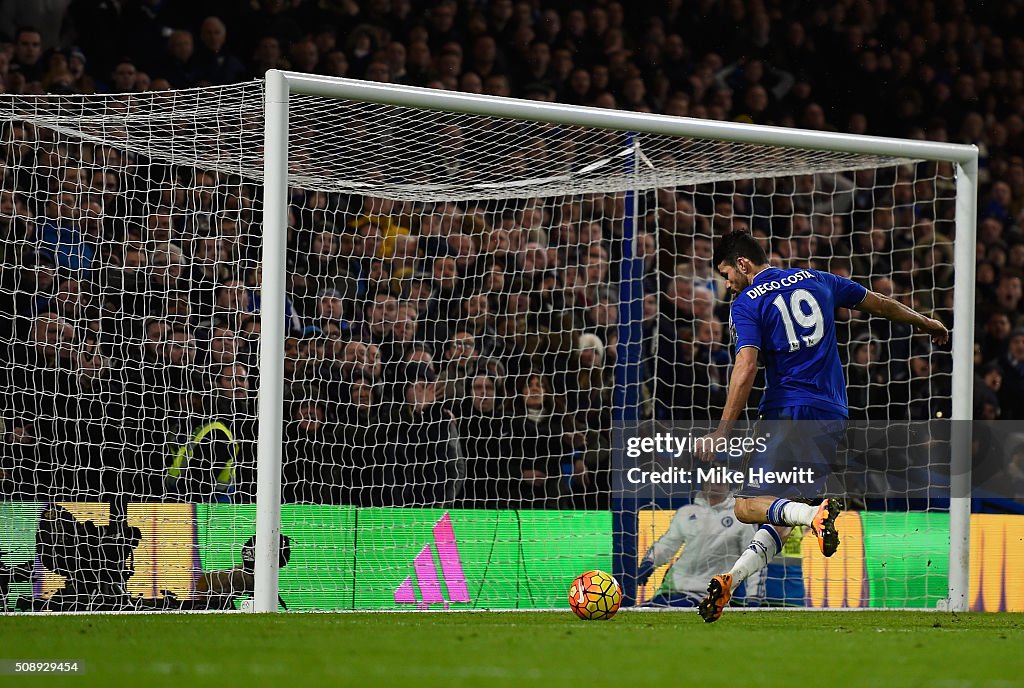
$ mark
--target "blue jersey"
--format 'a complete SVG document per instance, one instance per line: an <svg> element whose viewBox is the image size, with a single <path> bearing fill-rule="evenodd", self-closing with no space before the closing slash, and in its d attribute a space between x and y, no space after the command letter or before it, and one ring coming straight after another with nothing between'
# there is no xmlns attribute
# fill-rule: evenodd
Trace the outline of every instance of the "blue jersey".
<svg viewBox="0 0 1024 688"><path fill-rule="evenodd" d="M838 352L834 314L837 307L855 307L865 299L868 290L854 282L829 273L806 269L767 268L753 278L751 285L735 296L731 309L731 325L734 332L737 350L750 345L759 350L766 369L766 389L760 404L761 412L796 406L811 407L848 417L848 406L845 380Z"/></svg>

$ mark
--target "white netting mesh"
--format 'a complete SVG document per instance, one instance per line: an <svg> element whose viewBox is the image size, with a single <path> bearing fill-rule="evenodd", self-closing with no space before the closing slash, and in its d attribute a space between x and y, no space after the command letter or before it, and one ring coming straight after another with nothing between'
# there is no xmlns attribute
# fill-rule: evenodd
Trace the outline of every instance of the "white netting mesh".
<svg viewBox="0 0 1024 688"><path fill-rule="evenodd" d="M285 367L284 532L293 538L291 563L282 572L283 597L295 608L384 607L397 605L546 606L562 603L563 583L584 568L611 567L612 550L637 532L614 524L633 522L656 536L658 518L610 519L612 417L702 420L720 415L731 357L725 290L710 263L713 238L743 226L770 245L773 263L842 273L927 311L948 312L951 292L952 176L948 167L904 160L640 135L296 96L291 103ZM3 168L0 214L4 234L0 310L14 325L0 336L5 435L0 470L12 522L60 524L43 503L107 501L110 523L135 526L156 563L125 582L116 559L68 550L62 577L102 568L112 588L153 599L166 590L204 605L208 590L246 591L252 586L238 549L253 533L263 128L261 83L180 92L101 97L1 97ZM949 362L904 332L853 318L839 323L854 415L900 420L929 418L949 405ZM638 384L622 396L620 326L631 311L639 321ZM637 291L624 289L626 228L634 230L642 274ZM428 539L444 571L445 592L435 594L422 548ZM452 521L470 585L460 590L447 540ZM52 582L30 588L38 606L60 587ZM892 466L863 467L860 491ZM34 545L0 540L0 549L28 556ZM23 567L5 554L14 581L25 585ZM75 608L83 593L72 586L60 594ZM448 512L366 508L443 506ZM566 545L553 557L545 544L558 537ZM789 587L777 601L800 603ZM627 509L672 506L653 500ZM75 507L79 524L93 512Z"/></svg>
<svg viewBox="0 0 1024 688"><path fill-rule="evenodd" d="M624 176L624 160L633 149L620 132L420 110L294 94L289 100L289 181L297 187L342 193L366 194L411 201L458 201L618 191L756 177L786 175L867 168L893 164L893 158L824 151L801 151L749 144L694 140L646 134L635 137L641 154L634 175ZM263 175L263 83L255 82L224 87L120 96L3 97L2 104L13 116L87 140L164 161L261 180Z"/></svg>

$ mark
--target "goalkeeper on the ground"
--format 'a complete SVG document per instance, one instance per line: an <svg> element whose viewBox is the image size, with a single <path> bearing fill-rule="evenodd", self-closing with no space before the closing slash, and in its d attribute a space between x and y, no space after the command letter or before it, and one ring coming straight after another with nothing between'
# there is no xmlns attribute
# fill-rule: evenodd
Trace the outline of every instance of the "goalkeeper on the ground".
<svg viewBox="0 0 1024 688"><path fill-rule="evenodd" d="M724 484L706 483L692 503L677 510L668 529L647 551L638 569L637 586L645 585L656 568L670 562L681 546L685 545L681 554L665 575L663 583L649 604L653 606L696 607L705 595L709 577L721 570L727 570L743 551L749 547L758 526L741 523L734 514L735 497ZM752 571L746 582L746 604L758 605L764 598L766 570Z"/></svg>

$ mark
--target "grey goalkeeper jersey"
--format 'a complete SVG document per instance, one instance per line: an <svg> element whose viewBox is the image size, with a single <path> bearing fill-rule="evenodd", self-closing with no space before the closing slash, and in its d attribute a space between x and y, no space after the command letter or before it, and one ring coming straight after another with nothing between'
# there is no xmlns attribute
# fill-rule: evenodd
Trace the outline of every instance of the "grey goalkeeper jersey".
<svg viewBox="0 0 1024 688"><path fill-rule="evenodd" d="M758 526L743 523L737 520L734 512L735 498L730 494L724 501L712 507L702 495L697 496L694 502L677 510L666 533L654 543L646 555L657 566L670 562L682 545L684 549L666 575L660 591L682 594L699 599L705 595L711 576L729 571L739 556L748 546ZM763 600L766 569L762 569L746 580L746 599L751 602Z"/></svg>

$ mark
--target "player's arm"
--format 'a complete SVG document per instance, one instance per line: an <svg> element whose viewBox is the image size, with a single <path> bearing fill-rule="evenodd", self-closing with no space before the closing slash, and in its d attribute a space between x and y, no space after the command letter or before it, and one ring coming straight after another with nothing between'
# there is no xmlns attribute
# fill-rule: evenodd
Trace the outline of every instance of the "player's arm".
<svg viewBox="0 0 1024 688"><path fill-rule="evenodd" d="M195 586L195 594L200 595L217 595L232 594L236 595L252 593L254 584L253 575L245 572L238 566L232 569L203 572L197 580Z"/></svg>
<svg viewBox="0 0 1024 688"><path fill-rule="evenodd" d="M656 567L669 562L687 540L686 524L688 516L693 513L692 506L682 508L674 515L669 528L650 548L643 559L651 561Z"/></svg>
<svg viewBox="0 0 1024 688"><path fill-rule="evenodd" d="M919 331L929 334L935 344L943 345L949 340L949 334L944 324L940 321L924 316L892 298L876 292L868 291L863 299L855 308L861 311L893 321L909 324Z"/></svg>
<svg viewBox="0 0 1024 688"><path fill-rule="evenodd" d="M745 408L756 377L759 351L755 346L745 346L737 352L736 359L731 373L727 396L720 423L716 431L706 436L698 450L697 457L702 460L709 461L713 460L715 455L713 448L719 437L728 437L735 422L740 416Z"/></svg>
<svg viewBox="0 0 1024 688"><path fill-rule="evenodd" d="M667 531L648 549L638 567L637 580L638 585L645 585L657 567L669 562L679 549L687 540L686 524L687 522L686 515L692 513L691 507L685 507L676 512Z"/></svg>

